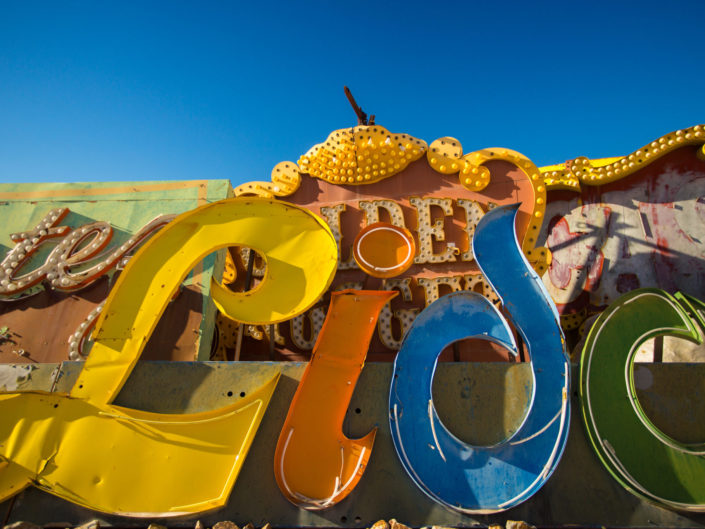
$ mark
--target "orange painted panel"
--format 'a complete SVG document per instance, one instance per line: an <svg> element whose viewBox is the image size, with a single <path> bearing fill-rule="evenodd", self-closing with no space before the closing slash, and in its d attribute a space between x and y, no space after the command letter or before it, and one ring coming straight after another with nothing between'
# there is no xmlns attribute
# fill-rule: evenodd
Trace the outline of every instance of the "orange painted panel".
<svg viewBox="0 0 705 529"><path fill-rule="evenodd" d="M277 444L274 463L276 479L279 487L288 500L300 507L312 510L328 508L344 498L355 488L365 469L374 441L376 429L359 440L348 439L342 432L342 424L359 375L363 367L372 335L381 309L397 293L388 291L346 291L332 293L331 304L310 361L295 394Z"/></svg>

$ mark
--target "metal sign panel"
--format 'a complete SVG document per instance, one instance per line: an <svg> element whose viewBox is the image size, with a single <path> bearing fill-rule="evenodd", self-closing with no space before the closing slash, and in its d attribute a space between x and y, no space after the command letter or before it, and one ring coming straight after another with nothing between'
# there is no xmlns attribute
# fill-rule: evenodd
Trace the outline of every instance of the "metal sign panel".
<svg viewBox="0 0 705 529"><path fill-rule="evenodd" d="M439 353L451 342L468 338L480 338L494 341L516 354L516 346L510 329L499 311L483 297L469 293L456 293L440 298L418 316L405 339L396 360L390 395L390 427L396 450L405 469L413 481L429 496L452 509L467 513L482 514L506 510L529 498L541 488L557 466L568 438L570 373L557 313L540 280L521 253L514 231L516 207L499 207L487 213L477 227L474 243L476 257L482 270L502 299L504 306L529 349L534 379L533 392L524 421L515 433L503 442L490 446L474 446L455 437L440 420L433 404L432 382Z"/></svg>

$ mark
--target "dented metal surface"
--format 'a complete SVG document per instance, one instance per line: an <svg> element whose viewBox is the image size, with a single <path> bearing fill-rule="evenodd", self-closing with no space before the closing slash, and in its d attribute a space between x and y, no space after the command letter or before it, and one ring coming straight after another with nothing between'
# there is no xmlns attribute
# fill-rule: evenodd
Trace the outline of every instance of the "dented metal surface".
<svg viewBox="0 0 705 529"><path fill-rule="evenodd" d="M617 483L600 463L586 437L579 414L573 414L570 437L562 460L552 478L529 500L505 512L491 515L466 515L445 508L428 498L410 481L396 455L388 426L388 393L393 367L391 363L367 363L361 374L343 424L343 432L352 439L363 436L378 426L373 455L355 493L326 511L299 510L280 494L271 468L277 439L306 363L241 362L140 362L115 402L120 406L162 413L195 413L225 406L249 394L281 369L279 382L229 501L221 510L198 517L207 528L223 519L260 526L269 521L274 527L370 527L376 520L403 516L408 526L478 527L504 523L508 519L522 519L543 527L573 526L599 527L608 519L612 527L705 527L705 514L672 512L636 498ZM436 369L434 401L441 419L458 438L477 444L500 441L522 421L531 391L532 372L529 363L440 363ZM639 369L648 372L654 384L639 395L648 415L658 422L668 422L675 436L686 429L693 440L705 438L705 410L696 404L702 400L705 383L705 365L670 364L640 364ZM40 525L61 521L76 525L98 518L102 526L145 527L146 522L98 513L72 504L32 487L16 496L7 523L28 519ZM40 365L21 389L50 389L54 365ZM56 390L66 392L75 382L81 363L66 362ZM170 527L193 528L194 518L154 521ZM9 502L0 505L0 514L8 514ZM206 478L203 474L190 484L199 486ZM571 406L580 406L576 395Z"/></svg>
<svg viewBox="0 0 705 529"><path fill-rule="evenodd" d="M455 437L437 416L432 397L432 382L438 355L450 342L472 337L495 341L516 354L516 346L510 330L503 317L484 297L470 293L456 293L439 299L418 316L405 339L396 360L389 402L390 428L397 452L407 473L422 491L449 508L466 513L482 514L506 510L526 500L539 490L556 468L568 439L570 373L557 313L539 279L521 253L514 230L516 207L506 206L489 211L478 225L473 244L478 264L501 298L510 317L529 349L534 377L533 391L523 423L514 434L502 442L489 446L474 446Z"/></svg>
<svg viewBox="0 0 705 529"><path fill-rule="evenodd" d="M358 439L348 439L341 428L358 377L363 367L370 341L382 306L395 296L395 292L346 290L332 294L330 307L310 361L295 394L280 434L274 459L274 472L279 488L287 499L299 507L314 510L329 508L343 499L355 489L363 474L371 455L377 428Z"/></svg>
<svg viewBox="0 0 705 529"><path fill-rule="evenodd" d="M634 355L640 344L656 336L669 335L699 343L703 342L703 303L678 294L674 297L661 290L651 288L635 290L619 298L597 320L591 330L583 350L580 389L583 418L591 441L602 463L620 484L637 496L671 508L705 513L705 493L702 486L705 479L705 442L687 443L672 437L656 426L645 412L637 395L634 371Z"/></svg>
<svg viewBox="0 0 705 529"><path fill-rule="evenodd" d="M95 510L134 517L179 516L211 510L225 505L278 380L278 373L248 396L225 407L193 414L161 414L120 407L112 404L133 369L157 321L191 269L207 254L224 246L242 244L258 248L269 260L268 274L259 289L245 293L233 293L216 284L212 285L217 304L239 318L260 321L276 320L275 314L295 315L309 307L327 287L336 265L336 247L329 229L312 214L297 207L258 198L219 201L182 214L151 238L129 263L110 294L96 326L94 347L70 393L20 391L0 393L0 498L6 499L32 484L69 501ZM192 488L189 484L202 474L206 482ZM90 439L84 448L81 441Z"/></svg>
<svg viewBox="0 0 705 529"><path fill-rule="evenodd" d="M193 414L166 415L101 404L67 397L63 394L27 391L0 395L0 437L3 441L0 450L0 499L12 496L31 484L71 502L91 509L133 517L178 516L215 509L226 502L278 379L276 376L249 396L224 408ZM208 477L196 489L185 485L198 476Z"/></svg>

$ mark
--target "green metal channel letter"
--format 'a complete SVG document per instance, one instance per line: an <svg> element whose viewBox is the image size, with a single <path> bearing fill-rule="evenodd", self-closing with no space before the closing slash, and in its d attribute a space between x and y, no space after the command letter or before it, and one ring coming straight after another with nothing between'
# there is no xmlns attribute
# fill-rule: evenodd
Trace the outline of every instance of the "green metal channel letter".
<svg viewBox="0 0 705 529"><path fill-rule="evenodd" d="M636 496L674 509L705 512L705 444L687 444L677 441L657 428L646 415L637 398L633 370L635 353L642 344L653 337L670 335L700 344L703 340L705 305L700 301L680 293L672 296L659 289L647 288L629 292L614 302L596 321L591 329L582 353L580 372L580 393L583 418L590 440L602 463L620 484Z"/></svg>

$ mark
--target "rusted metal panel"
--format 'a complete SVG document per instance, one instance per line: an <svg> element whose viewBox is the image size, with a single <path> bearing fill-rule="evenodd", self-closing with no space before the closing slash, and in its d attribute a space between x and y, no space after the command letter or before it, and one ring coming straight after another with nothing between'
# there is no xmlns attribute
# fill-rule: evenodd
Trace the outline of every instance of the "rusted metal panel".
<svg viewBox="0 0 705 529"><path fill-rule="evenodd" d="M469 234L486 209L498 205L522 202L517 221L518 233L521 239L531 217L534 198L530 180L518 167L506 161L494 160L485 164L491 173L490 185L481 192L472 192L460 185L457 175L446 175L435 172L425 157L412 163L398 175L373 183L360 186L342 186L303 174L299 190L281 199L305 207L325 218L334 231L340 233L341 262L330 290L369 287L365 283L367 275L353 264L352 243L362 227L377 220L408 227L418 240L418 231L438 222L443 235L432 242L433 254L441 254L455 247L453 262L429 262L413 264L405 273L384 284L397 286L401 293L382 314L367 357L371 361L392 361L403 333L417 313L440 295L461 289L474 290L492 297L491 288L482 280L479 269L473 259ZM319 305L293 321L278 324L277 359L308 360L328 302L325 298ZM509 357L506 351L492 344L478 342L471 345L460 344L455 356L463 360L507 361ZM262 360L268 358L268 341L265 328L248 328L245 333L244 360ZM444 206L432 203L427 217L417 199L445 200ZM453 352L450 348L441 355L441 361L453 360ZM247 266L238 257L236 264L242 276ZM426 280L441 282L423 285ZM224 322L226 338L230 332ZM404 315L394 314L398 310L405 311Z"/></svg>
<svg viewBox="0 0 705 529"><path fill-rule="evenodd" d="M658 287L670 292L681 290L702 299L705 294L705 161L697 157L695 147L683 147L654 161L625 179L602 186L585 186L580 194L563 191L549 192L547 208L539 242L546 245L552 252L553 260L543 280L564 319L572 314L572 326L576 327L592 312L600 311L624 293L642 287Z"/></svg>
<svg viewBox="0 0 705 529"><path fill-rule="evenodd" d="M89 313L107 297L112 282L105 277L76 293L59 293L48 290L40 291L26 299L0 302L0 325L8 327L8 336L0 342L0 363L13 363L25 361L29 363L53 362L59 359L67 359L70 338ZM193 360L202 322L202 294L197 287L190 285L182 289L175 300L170 304L145 348L143 360Z"/></svg>
<svg viewBox="0 0 705 529"><path fill-rule="evenodd" d="M186 212L200 204L229 197L233 192L227 180L178 182L50 184L0 184L0 215L3 219L3 230L0 234L0 258L13 267L13 276L4 276L4 282L36 272L39 278L23 283L40 282L31 288L17 282L14 293L0 294L0 327L7 327L7 332L0 342L0 362L49 362L68 359L70 344L76 341L76 332L86 328L109 291L125 261L134 251L129 240L154 218ZM210 276L222 273L223 256L211 255L198 265L164 315L145 352L145 359L190 360L209 357L215 319L215 309L209 298ZM89 225L105 232L98 254L90 256L67 268L74 274L93 266L98 269L95 279L84 287L69 291L55 279L49 264L58 243L79 232L80 227ZM76 255L98 238L88 237L67 255ZM11 234L26 233L39 226L34 239L10 238ZM24 249L14 251L20 244L30 247L31 258ZM51 232L46 236L41 234L41 229ZM50 212L62 212L58 218Z"/></svg>

